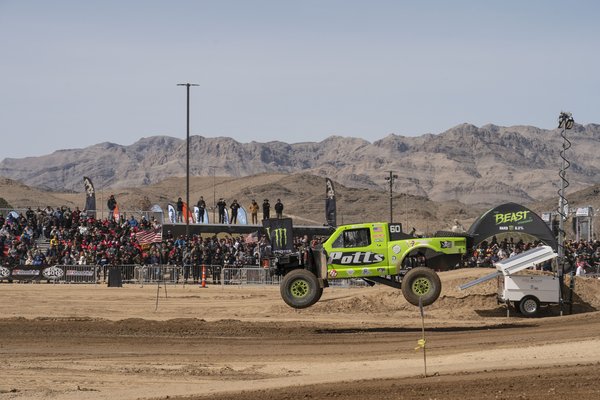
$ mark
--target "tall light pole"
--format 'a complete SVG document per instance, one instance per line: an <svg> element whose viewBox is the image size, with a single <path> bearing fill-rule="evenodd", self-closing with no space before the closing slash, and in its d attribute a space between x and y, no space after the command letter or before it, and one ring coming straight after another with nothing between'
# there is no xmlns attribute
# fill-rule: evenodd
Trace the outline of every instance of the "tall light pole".
<svg viewBox="0 0 600 400"><path fill-rule="evenodd" d="M215 217L216 218L215 212L216 206L216 179L215 181L216 166L209 166L209 170L210 168L212 170L213 180L213 223L216 223Z"/></svg>
<svg viewBox="0 0 600 400"><path fill-rule="evenodd" d="M189 197L189 167L190 139L190 86L199 86L198 84L186 83L181 83L176 86L186 86L187 102L187 111L186 115L187 119L186 140L186 202L188 210L190 206ZM186 222L186 241L190 242L189 241L189 210L184 217Z"/></svg>
<svg viewBox="0 0 600 400"><path fill-rule="evenodd" d="M393 221L393 186L394 180L398 178L398 175L394 174L393 175L393 171L389 171L389 176L384 178L386 179L384 180L389 181L390 195L389 194L390 205L390 218L389 222L392 223Z"/></svg>
<svg viewBox="0 0 600 400"><path fill-rule="evenodd" d="M559 219L558 244L558 249L559 275L562 275L564 271L564 263L565 259L564 244L565 237L564 226L564 222L568 216L567 204L565 194L565 189L570 185L566 179L566 170L569 168L570 164L566 157L566 151L571 147L571 143L566 136L566 130L572 129L574 125L574 120L571 113L567 112L561 112L558 119L558 128L562 129L561 132L561 136L563 140L562 150L560 151L561 163L561 169L559 173L560 179L561 179L559 193L559 205L558 209Z"/></svg>

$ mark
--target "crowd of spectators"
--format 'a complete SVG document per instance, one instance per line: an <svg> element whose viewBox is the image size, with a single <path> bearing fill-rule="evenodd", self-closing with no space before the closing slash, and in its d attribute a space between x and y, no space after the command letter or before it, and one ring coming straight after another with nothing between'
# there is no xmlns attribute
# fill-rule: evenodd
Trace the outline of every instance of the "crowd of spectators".
<svg viewBox="0 0 600 400"><path fill-rule="evenodd" d="M48 207L34 211L30 208L19 214L12 212L0 217L0 264L7 267L23 265L109 265L190 265L192 278L197 279L200 265L236 266L257 265L261 257L269 249L265 237L248 240L242 236L219 238L215 236L203 237L195 235L190 238L172 236L168 231L159 243L143 244L139 242L136 233L160 229L159 223L152 217L128 218L122 217L118 220L93 218L78 208L72 210L63 206L55 209ZM494 262L517 254L539 245L539 242L526 242L509 238L499 241L494 237L490 242L484 241L465 258L466 267L492 267ZM587 271L595 272L600 266L600 241L566 241L565 253L570 266L580 265ZM310 245L305 238L295 238L296 249ZM47 246L39 247L40 239L50 242Z"/></svg>
<svg viewBox="0 0 600 400"><path fill-rule="evenodd" d="M516 241L512 238L505 238L499 242L494 236L491 241L484 241L466 257L466 267L492 267L495 262L508 258L540 245L541 241L527 242L520 240ZM589 241L579 240L581 241L567 240L564 247L565 252L566 264L574 269L580 264L587 273L593 272L596 273L600 272L600 240ZM551 270L551 261L542 265L542 269Z"/></svg>
<svg viewBox="0 0 600 400"><path fill-rule="evenodd" d="M241 236L219 238L214 235L206 237L194 235L188 239L183 236L173 237L169 231L162 237L162 241L154 243L140 243L137 233L162 229L153 216L148 219L144 215L138 219L133 216L116 220L112 218L96 219L78 209L72 210L66 207L47 208L34 210L30 208L19 214L12 212L5 216L0 214L0 258L0 264L6 267L14 267L22 265L98 265L102 266L121 265L189 265L194 279L198 279L200 265L234 266L257 265L261 257L268 249L266 238L252 235L249 239ZM308 245L306 238L295 238L295 246L299 248Z"/></svg>

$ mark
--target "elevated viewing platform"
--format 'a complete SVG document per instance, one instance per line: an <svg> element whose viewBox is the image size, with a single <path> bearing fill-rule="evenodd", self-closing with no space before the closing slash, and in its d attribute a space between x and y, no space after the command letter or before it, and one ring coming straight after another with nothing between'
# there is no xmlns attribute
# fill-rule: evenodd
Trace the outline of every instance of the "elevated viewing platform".
<svg viewBox="0 0 600 400"><path fill-rule="evenodd" d="M238 235L249 234L257 232L263 232L263 226L256 224L249 224L245 225L237 224L189 224L189 232L191 235L212 234L226 233L232 235ZM329 226L313 226L293 225L294 236L301 236L308 235L309 237L316 236L329 236L335 229ZM186 234L186 223L165 223L162 225L163 237L170 231L174 238Z"/></svg>

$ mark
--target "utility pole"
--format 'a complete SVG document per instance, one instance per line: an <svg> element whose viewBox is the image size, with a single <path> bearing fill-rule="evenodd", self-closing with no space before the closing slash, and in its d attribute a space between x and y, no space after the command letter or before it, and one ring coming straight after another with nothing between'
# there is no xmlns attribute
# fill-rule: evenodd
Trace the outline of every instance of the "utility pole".
<svg viewBox="0 0 600 400"><path fill-rule="evenodd" d="M188 219L190 205L189 198L189 179L190 141L190 86L199 86L198 84L186 83L181 83L176 86L185 86L187 95L187 111L186 116L187 120L186 129L186 202L188 211L184 217L186 222L186 242L189 242L189 217Z"/></svg>
<svg viewBox="0 0 600 400"><path fill-rule="evenodd" d="M389 181L390 195L389 193L390 209L390 218L389 222L393 224L393 186L394 180L398 178L398 175L394 174L393 171L389 171L389 176L384 178L386 179L385 180Z"/></svg>
<svg viewBox="0 0 600 400"><path fill-rule="evenodd" d="M216 171L216 166L209 166L209 170L210 168L212 170L213 180L213 224L216 223L216 219L215 221L216 215L215 213L216 209L216 181L215 177Z"/></svg>

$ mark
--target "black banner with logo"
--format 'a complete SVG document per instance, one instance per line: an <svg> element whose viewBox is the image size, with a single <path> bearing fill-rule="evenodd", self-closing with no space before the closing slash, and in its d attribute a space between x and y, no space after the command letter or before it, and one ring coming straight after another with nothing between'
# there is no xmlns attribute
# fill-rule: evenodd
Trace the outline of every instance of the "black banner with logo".
<svg viewBox="0 0 600 400"><path fill-rule="evenodd" d="M273 252L281 252L288 253L294 251L292 218L284 218L282 219L267 219L263 220L263 227L268 238L270 238L271 246Z"/></svg>
<svg viewBox="0 0 600 400"><path fill-rule="evenodd" d="M84 209L87 213L88 216L95 218L96 216L96 205L95 190L92 182L90 178L86 177L83 178L86 194L86 200Z"/></svg>
<svg viewBox="0 0 600 400"><path fill-rule="evenodd" d="M506 203L489 210L476 220L468 230L468 234L473 237L474 241L472 247L476 247L479 243L496 235L502 233L525 233L535 237L545 244L552 247L556 252L558 246L556 238L548 226L537 214L523 206L515 203Z"/></svg>
<svg viewBox="0 0 600 400"><path fill-rule="evenodd" d="M325 205L326 217L327 225L335 227L337 226L336 219L337 219L336 214L336 203L334 186L332 180L326 177L326 201Z"/></svg>
<svg viewBox="0 0 600 400"><path fill-rule="evenodd" d="M13 280L26 281L38 281L42 279L42 270L47 267L39 266L24 265L22 266L16 267L12 269L10 275L9 279Z"/></svg>

